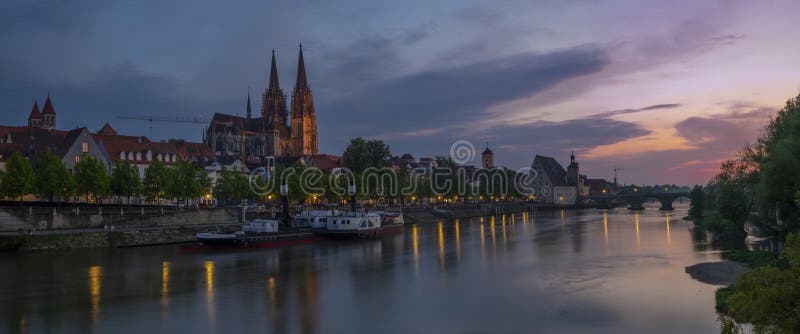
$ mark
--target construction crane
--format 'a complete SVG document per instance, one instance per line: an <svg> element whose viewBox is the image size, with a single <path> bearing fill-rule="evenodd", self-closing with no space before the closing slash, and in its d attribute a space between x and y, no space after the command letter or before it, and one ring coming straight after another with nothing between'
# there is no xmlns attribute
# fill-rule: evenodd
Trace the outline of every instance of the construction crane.
<svg viewBox="0 0 800 334"><path fill-rule="evenodd" d="M619 168L615 167L613 168L614 176L614 186L617 187L618 187L618 172L621 171L627 170L627 168Z"/></svg>
<svg viewBox="0 0 800 334"><path fill-rule="evenodd" d="M120 115L116 117L119 119L133 120L137 120L153 122L166 122L189 123L198 123L207 124L212 120L204 117L170 117L148 116L132 116Z"/></svg>
<svg viewBox="0 0 800 334"><path fill-rule="evenodd" d="M169 117L147 116L135 116L117 115L118 119L147 121L150 122L150 130L152 133L152 122L190 123L207 124L211 124L212 119L201 117ZM242 172L246 171L246 164L245 147L246 137L243 130L242 132L241 142L240 140L241 147L240 147L242 167ZM233 126L233 120L222 123L218 122L217 124L228 126ZM214 127L212 125L212 132Z"/></svg>

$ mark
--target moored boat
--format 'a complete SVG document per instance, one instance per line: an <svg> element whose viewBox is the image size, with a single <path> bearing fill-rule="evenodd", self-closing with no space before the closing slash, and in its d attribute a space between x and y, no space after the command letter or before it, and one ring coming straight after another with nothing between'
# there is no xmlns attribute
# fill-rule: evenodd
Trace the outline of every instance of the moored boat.
<svg viewBox="0 0 800 334"><path fill-rule="evenodd" d="M336 216L329 217L325 230L318 230L314 233L331 236L350 237L372 237L383 234L402 230L404 223L402 213L376 212L368 212L348 211Z"/></svg>
<svg viewBox="0 0 800 334"><path fill-rule="evenodd" d="M292 222L292 227L297 228L302 228L306 227L314 229L325 229L328 221L331 217L341 214L339 210L332 209L330 210L305 210L293 217Z"/></svg>
<svg viewBox="0 0 800 334"><path fill-rule="evenodd" d="M280 221L276 220L256 219L242 226L240 231L226 232L218 229L210 232L200 232L195 235L196 239L206 246L241 246L264 239L268 237L277 235L280 223Z"/></svg>
<svg viewBox="0 0 800 334"><path fill-rule="evenodd" d="M200 232L195 235L196 239L206 246L234 246L243 245L245 242L245 233L241 231L238 231L227 233L219 231L214 231L212 232Z"/></svg>

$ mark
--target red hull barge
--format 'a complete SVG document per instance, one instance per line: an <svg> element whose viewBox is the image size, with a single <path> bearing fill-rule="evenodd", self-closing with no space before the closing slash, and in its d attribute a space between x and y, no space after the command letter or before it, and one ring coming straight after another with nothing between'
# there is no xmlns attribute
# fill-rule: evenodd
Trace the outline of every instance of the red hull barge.
<svg viewBox="0 0 800 334"><path fill-rule="evenodd" d="M327 238L309 233L303 233L299 234L277 235L254 237L248 237L242 244L228 245L195 245L183 246L180 248L182 252L195 252L202 251L225 250L235 250L258 249L280 247L312 243L327 240Z"/></svg>

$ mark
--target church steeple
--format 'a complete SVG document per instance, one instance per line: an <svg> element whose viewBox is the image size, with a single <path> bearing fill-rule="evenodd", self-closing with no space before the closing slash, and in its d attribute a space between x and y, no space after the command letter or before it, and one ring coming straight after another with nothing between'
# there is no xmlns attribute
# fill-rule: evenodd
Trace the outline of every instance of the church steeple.
<svg viewBox="0 0 800 334"><path fill-rule="evenodd" d="M247 99L246 110L246 115L248 119L252 118L251 103L250 99L250 95L249 88L248 89Z"/></svg>
<svg viewBox="0 0 800 334"><path fill-rule="evenodd" d="M272 51L271 66L269 82L268 88L269 90L280 91L280 89L277 71L276 59L275 50L273 49Z"/></svg>
<svg viewBox="0 0 800 334"><path fill-rule="evenodd" d="M310 91L306 75L306 71L304 61L302 46L300 43L299 48L299 52L298 67L296 83L295 87L295 91Z"/></svg>
<svg viewBox="0 0 800 334"><path fill-rule="evenodd" d="M262 106L261 113L266 119L269 124L287 124L288 112L286 106L286 97L279 85L278 75L275 50L273 48L272 53L269 80L267 88L264 93L262 99Z"/></svg>
<svg viewBox="0 0 800 334"><path fill-rule="evenodd" d="M302 45L300 45L298 63L297 78L292 96L290 118L291 116L291 123L290 127L293 150L293 155L309 155L318 154L318 136L316 118L312 93L309 87L306 72L303 55Z"/></svg>

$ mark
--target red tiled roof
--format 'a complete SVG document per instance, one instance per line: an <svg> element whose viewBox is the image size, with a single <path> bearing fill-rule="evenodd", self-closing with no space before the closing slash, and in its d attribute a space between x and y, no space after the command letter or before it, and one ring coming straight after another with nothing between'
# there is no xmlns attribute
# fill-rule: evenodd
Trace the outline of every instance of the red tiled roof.
<svg viewBox="0 0 800 334"><path fill-rule="evenodd" d="M35 102L35 103L31 112L28 119L39 119L41 118L41 114L39 109L38 102Z"/></svg>
<svg viewBox="0 0 800 334"><path fill-rule="evenodd" d="M0 143L0 161L5 161L15 152L20 152L24 151L24 147L22 144L10 143L12 144L4 143Z"/></svg>
<svg viewBox="0 0 800 334"><path fill-rule="evenodd" d="M311 165L323 171L329 171L333 169L341 166L341 157L325 154L309 155L308 159L311 163Z"/></svg>
<svg viewBox="0 0 800 334"><path fill-rule="evenodd" d="M35 157L49 150L61 158L78 137L82 129L76 129L71 131L67 131L43 129L35 126L0 126L0 136L5 140L11 138L11 146L6 146L6 150L10 147L23 152L28 156ZM5 145L10 145L6 140Z"/></svg>
<svg viewBox="0 0 800 334"><path fill-rule="evenodd" d="M175 154L176 159L183 159L191 161L208 162L214 160L214 152L204 144L200 143L184 142L153 142L145 137L130 136L117 134L113 135L101 133L93 134L95 139L106 151L113 162L125 160L134 163L149 163L153 161L158 161L158 155L170 157ZM172 164L171 159L162 158L162 162L166 164ZM125 159L120 159L120 152L125 152ZM147 152L151 153L150 161L147 158ZM129 159L129 153L133 153L133 159Z"/></svg>
<svg viewBox="0 0 800 334"><path fill-rule="evenodd" d="M117 131L112 128L109 123L105 123L103 127L98 131L98 134L113 135L119 134L117 132Z"/></svg>
<svg viewBox="0 0 800 334"><path fill-rule="evenodd" d="M55 112L51 101L49 96L48 96L44 105L42 112L42 114L46 115L49 114L55 115Z"/></svg>

